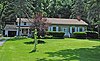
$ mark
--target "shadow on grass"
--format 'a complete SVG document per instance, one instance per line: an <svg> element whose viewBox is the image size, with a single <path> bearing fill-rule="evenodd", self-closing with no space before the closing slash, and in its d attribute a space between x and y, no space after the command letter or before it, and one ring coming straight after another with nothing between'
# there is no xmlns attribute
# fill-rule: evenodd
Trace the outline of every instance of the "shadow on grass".
<svg viewBox="0 0 100 61"><path fill-rule="evenodd" d="M14 41L19 40L28 39L26 38L12 38L7 40L8 41Z"/></svg>
<svg viewBox="0 0 100 61"><path fill-rule="evenodd" d="M100 43L100 39L89 39L87 40L94 41L99 41Z"/></svg>
<svg viewBox="0 0 100 61"><path fill-rule="evenodd" d="M38 44L42 44L46 43L46 42L42 40L38 40ZM24 42L24 44L34 44L34 41L29 41L31 42Z"/></svg>
<svg viewBox="0 0 100 61"><path fill-rule="evenodd" d="M70 49L62 50L54 52L47 52L44 54L49 54L49 56L48 57L52 59L43 58L39 59L38 57L37 61L69 61L73 60L80 61L100 61L100 46L96 46L98 47L90 48L86 48L74 49ZM55 57L59 57L63 59L58 59Z"/></svg>

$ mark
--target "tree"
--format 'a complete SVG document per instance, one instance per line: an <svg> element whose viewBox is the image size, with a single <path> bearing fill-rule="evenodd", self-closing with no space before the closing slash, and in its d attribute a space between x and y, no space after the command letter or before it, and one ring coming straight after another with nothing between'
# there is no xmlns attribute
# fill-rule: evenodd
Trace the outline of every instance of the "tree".
<svg viewBox="0 0 100 61"><path fill-rule="evenodd" d="M42 36L43 38L45 33L45 32L49 25L49 22L48 24L47 19L43 18L43 17L42 13L38 12L39 13L36 13L34 20L33 20L31 28L34 29L36 28L38 32L38 37Z"/></svg>
<svg viewBox="0 0 100 61"><path fill-rule="evenodd" d="M2 5L2 9L0 11L0 21L2 22L0 22L2 25L1 24L2 28L3 26L2 31L4 27L3 24L4 26L5 22L12 22L12 20L16 21L16 18L19 18L19 27L18 36L20 33L20 26L21 18L24 17L31 17L32 16L31 5L29 1L27 0L22 0L24 1L20 0L1 0L0 3ZM27 12L27 16L26 14ZM0 28L0 30L1 30L1 29Z"/></svg>
<svg viewBox="0 0 100 61"><path fill-rule="evenodd" d="M90 24L89 30L96 30L92 28L94 27L91 26L94 26L96 22L97 23L100 19L100 11L99 13L100 9L99 10L100 6L99 3L100 5L100 0L88 0L87 2L86 0L87 10L87 19L89 22L89 26Z"/></svg>
<svg viewBox="0 0 100 61"><path fill-rule="evenodd" d="M2 16L5 9L8 4L9 6L9 3L13 0L0 0L0 33L4 34L3 33L3 27Z"/></svg>
<svg viewBox="0 0 100 61"><path fill-rule="evenodd" d="M57 10L58 9L56 14L57 14L59 18L59 14L61 18L69 18L71 14L71 9L70 11L71 7L72 3L71 5L72 1L70 0L60 0L62 1L58 1L57 5L58 4Z"/></svg>
<svg viewBox="0 0 100 61"><path fill-rule="evenodd" d="M31 5L29 1L27 0L22 0L24 1L20 0L16 0L11 4L13 4L15 8L14 7L15 14L19 19L19 25L18 32L18 36L20 36L20 28L21 18L24 17L30 18L32 15Z"/></svg>
<svg viewBox="0 0 100 61"><path fill-rule="evenodd" d="M2 21L3 25L2 23L3 27L2 26L3 30L5 26L7 23L13 24L11 23L16 22L16 17L13 5L11 4L10 4L6 6L1 19L2 19Z"/></svg>
<svg viewBox="0 0 100 61"><path fill-rule="evenodd" d="M36 36L40 37L40 36L44 37L45 36L45 32L48 27L49 23L48 24L47 19L44 18L44 20L42 14L42 13L40 12L36 13L36 14L32 22L31 21L32 25L30 28L34 30L34 45L35 45L33 50L31 51L34 52L36 51L36 47L38 40L37 42Z"/></svg>
<svg viewBox="0 0 100 61"><path fill-rule="evenodd" d="M83 0L74 0L74 3L71 10L72 14L71 13L70 18L76 18L77 16L81 16L79 17L84 18L85 17L84 4Z"/></svg>

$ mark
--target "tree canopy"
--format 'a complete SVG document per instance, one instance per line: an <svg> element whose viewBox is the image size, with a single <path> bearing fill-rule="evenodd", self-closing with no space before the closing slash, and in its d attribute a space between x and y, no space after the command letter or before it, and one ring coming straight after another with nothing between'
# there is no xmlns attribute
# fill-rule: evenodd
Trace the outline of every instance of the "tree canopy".
<svg viewBox="0 0 100 61"><path fill-rule="evenodd" d="M32 14L33 15L37 12L43 12L43 16L45 17L58 18L58 17L63 18L68 18L66 19L71 18L76 18L78 16L82 17L80 18L82 19L88 23L91 24L93 24L99 21L100 21L100 0L22 0L24 1L20 0L0 0L0 18L4 18L1 20L0 20L2 23L2 20L7 20L8 22L8 19L11 20L15 19L15 17L28 17L32 18ZM26 14L28 15L25 15Z"/></svg>

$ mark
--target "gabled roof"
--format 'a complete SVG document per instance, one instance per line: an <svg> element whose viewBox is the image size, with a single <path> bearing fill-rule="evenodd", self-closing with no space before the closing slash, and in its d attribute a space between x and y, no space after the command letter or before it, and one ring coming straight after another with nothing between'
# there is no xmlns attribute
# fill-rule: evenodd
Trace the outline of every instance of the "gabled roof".
<svg viewBox="0 0 100 61"><path fill-rule="evenodd" d="M80 20L74 19L67 19L55 18L44 18L42 19L47 19L47 22L50 22L52 24L57 24L61 25L59 24L64 25L89 25L87 23L82 20L78 21ZM22 18L21 21L24 22L30 22L31 21L32 23L33 19L29 19L29 20L26 18ZM16 22L19 22L19 18L17 18Z"/></svg>

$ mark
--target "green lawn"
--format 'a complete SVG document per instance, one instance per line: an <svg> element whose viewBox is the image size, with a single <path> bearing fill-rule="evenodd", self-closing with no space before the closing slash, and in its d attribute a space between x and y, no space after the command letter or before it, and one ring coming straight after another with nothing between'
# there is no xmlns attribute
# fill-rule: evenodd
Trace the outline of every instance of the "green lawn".
<svg viewBox="0 0 100 61"><path fill-rule="evenodd" d="M29 52L33 49L34 45L29 43L30 42L33 40L29 38L27 39L16 40L12 39L14 40L9 40L1 47L0 48L0 61L100 61L100 40L89 40L83 39L85 40L79 39L73 39L69 38L63 39L42 39L47 43L42 44L38 44L37 47L37 52L29 53Z"/></svg>

